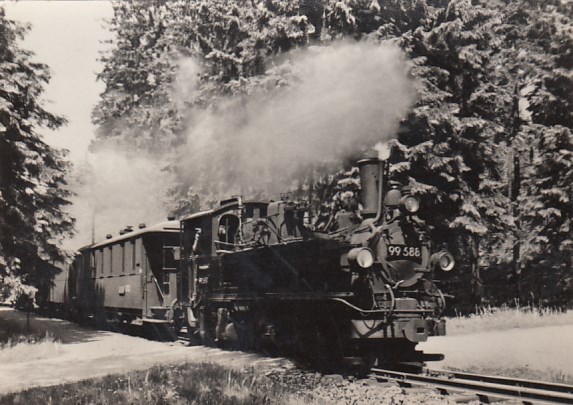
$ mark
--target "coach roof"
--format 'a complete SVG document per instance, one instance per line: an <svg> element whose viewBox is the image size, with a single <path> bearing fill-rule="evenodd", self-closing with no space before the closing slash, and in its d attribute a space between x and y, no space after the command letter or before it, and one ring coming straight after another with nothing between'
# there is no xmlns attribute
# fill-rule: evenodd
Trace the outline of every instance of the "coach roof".
<svg viewBox="0 0 573 405"><path fill-rule="evenodd" d="M152 226L137 229L97 243L91 246L92 249L101 247L116 243L123 240L127 240L142 235L149 233L158 233L163 232L174 233L180 231L180 225L178 220L171 221L167 221L152 225Z"/></svg>
<svg viewBox="0 0 573 405"><path fill-rule="evenodd" d="M181 218L180 220L181 222L200 217L211 214L215 211L213 209L209 209L209 210L202 211L190 214Z"/></svg>

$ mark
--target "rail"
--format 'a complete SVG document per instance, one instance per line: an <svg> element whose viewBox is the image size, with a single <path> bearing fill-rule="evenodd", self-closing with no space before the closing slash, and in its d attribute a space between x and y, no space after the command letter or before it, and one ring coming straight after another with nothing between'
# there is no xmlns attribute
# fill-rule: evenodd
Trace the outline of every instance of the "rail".
<svg viewBox="0 0 573 405"><path fill-rule="evenodd" d="M481 402L489 403L494 398L517 400L525 404L573 404L573 386L571 385L502 377L439 370L421 369L421 373L415 373L375 368L371 369L377 380L390 380L408 384L418 384L431 386L436 388L443 394L448 394L452 392L470 392L476 395Z"/></svg>

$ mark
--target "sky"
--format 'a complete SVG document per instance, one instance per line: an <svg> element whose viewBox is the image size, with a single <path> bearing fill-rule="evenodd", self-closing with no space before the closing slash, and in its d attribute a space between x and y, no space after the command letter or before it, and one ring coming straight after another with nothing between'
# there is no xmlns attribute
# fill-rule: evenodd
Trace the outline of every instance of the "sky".
<svg viewBox="0 0 573 405"><path fill-rule="evenodd" d="M39 1L22 0L18 1L0 1L4 7L8 18L19 22L32 24L32 28L20 46L36 53L35 61L49 65L52 78L43 95L44 107L52 113L63 115L69 120L68 125L55 131L47 130L40 132L48 144L70 150L69 158L73 163L85 159L89 144L94 135L94 127L91 123L90 114L104 88L103 82L96 82L96 74L102 70L103 65L98 60L100 51L105 49L106 45L100 42L113 37L104 27L104 20L111 18L113 13L111 3L107 1Z"/></svg>

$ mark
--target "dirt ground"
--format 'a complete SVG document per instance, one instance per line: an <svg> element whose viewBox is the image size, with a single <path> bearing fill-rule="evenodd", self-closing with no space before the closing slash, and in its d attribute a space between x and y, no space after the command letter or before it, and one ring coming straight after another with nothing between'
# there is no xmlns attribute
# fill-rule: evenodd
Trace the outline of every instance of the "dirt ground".
<svg viewBox="0 0 573 405"><path fill-rule="evenodd" d="M187 347L179 343L158 342L111 332L91 330L62 320L40 317L32 315L30 325L32 329L43 334L47 331L60 343L50 343L39 345L25 345L21 348L5 349L0 352L0 394L18 391L29 387L54 385L133 370L146 369L158 364L171 364L185 362L209 362L222 364L232 367L277 367L289 362L283 359L270 359L251 354L236 352L226 352L218 349L202 347ZM26 313L0 306L0 319L16 320L26 324Z"/></svg>
<svg viewBox="0 0 573 405"><path fill-rule="evenodd" d="M289 362L283 359L270 359L238 352L227 352L212 348L184 346L178 343L157 342L111 332L90 330L62 320L39 317L31 315L31 328L42 333L49 331L56 341L40 345L25 345L0 351L0 394L17 391L28 387L53 385L116 373L149 368L158 364L172 364L182 362L212 362L239 368L244 367L262 368L290 367ZM444 353L447 360L429 364L433 368L453 367L463 369L478 367L505 369L524 367L544 371L553 369L573 376L573 325L566 325L481 333L471 335L436 337L418 346L426 352ZM0 306L0 319L17 320L25 324L27 314Z"/></svg>

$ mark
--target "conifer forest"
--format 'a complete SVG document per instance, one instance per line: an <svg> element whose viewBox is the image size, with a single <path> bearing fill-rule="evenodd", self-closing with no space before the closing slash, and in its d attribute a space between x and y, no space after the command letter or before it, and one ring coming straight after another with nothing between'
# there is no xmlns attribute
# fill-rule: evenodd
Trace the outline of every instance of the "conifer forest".
<svg viewBox="0 0 573 405"><path fill-rule="evenodd" d="M167 194L158 196L170 214L181 215L212 206L215 202L239 193L249 199L276 198L282 192L307 201L314 219L337 210L357 208L361 189L353 161L365 151L385 144L393 178L407 183L422 202L419 217L431 225L432 237L456 256L456 271L443 276L440 287L452 297L453 307L465 312L480 304L526 303L565 307L573 300L573 2L565 0L142 0L113 2L113 17L105 26L114 36L102 57L103 67L97 77L106 87L91 115L97 130L90 150L120 149L134 155L151 156L171 180ZM7 18L0 4L0 296L7 301L49 284L56 266L74 253L63 250L62 241L73 236L75 219L67 212L74 193L72 184L89 181L67 161L66 152L44 143L43 132L66 124L66 119L52 113L39 100L50 78L49 68L18 43L32 28Z"/></svg>

